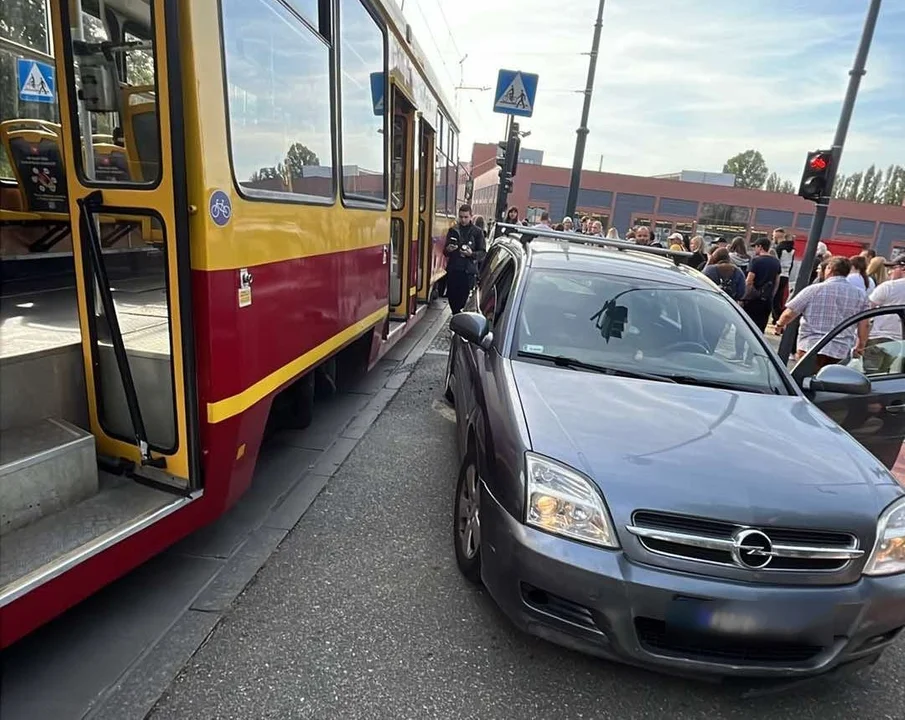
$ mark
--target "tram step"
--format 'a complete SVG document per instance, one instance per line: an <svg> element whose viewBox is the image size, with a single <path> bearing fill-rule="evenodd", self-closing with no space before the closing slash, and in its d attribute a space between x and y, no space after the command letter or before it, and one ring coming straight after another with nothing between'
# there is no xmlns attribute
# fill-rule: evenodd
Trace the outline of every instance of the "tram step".
<svg viewBox="0 0 905 720"><path fill-rule="evenodd" d="M99 492L94 436L62 420L46 418L34 424L5 430L0 435L0 536L8 533L75 504Z"/></svg>

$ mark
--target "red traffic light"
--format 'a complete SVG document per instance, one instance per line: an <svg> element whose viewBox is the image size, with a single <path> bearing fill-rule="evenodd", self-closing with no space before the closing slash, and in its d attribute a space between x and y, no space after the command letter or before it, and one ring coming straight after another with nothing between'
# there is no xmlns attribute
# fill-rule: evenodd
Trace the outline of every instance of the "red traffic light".
<svg viewBox="0 0 905 720"><path fill-rule="evenodd" d="M824 155L817 155L811 159L809 165L813 170L818 171L822 171L827 168L829 163L827 159Z"/></svg>

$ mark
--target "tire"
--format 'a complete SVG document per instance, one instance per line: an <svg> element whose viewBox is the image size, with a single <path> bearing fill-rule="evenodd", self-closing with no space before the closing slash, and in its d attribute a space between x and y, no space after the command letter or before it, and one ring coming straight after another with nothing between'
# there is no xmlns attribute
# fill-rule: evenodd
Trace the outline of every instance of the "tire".
<svg viewBox="0 0 905 720"><path fill-rule="evenodd" d="M481 584L481 550L480 505L481 482L474 450L470 447L461 466L457 483L453 522L453 536L457 564L460 571L466 579L475 584Z"/></svg>
<svg viewBox="0 0 905 720"><path fill-rule="evenodd" d="M444 393L444 397L451 405L455 406L455 397L453 389L454 379L454 374L452 370L453 364L453 350L451 345L449 352L446 371Z"/></svg>

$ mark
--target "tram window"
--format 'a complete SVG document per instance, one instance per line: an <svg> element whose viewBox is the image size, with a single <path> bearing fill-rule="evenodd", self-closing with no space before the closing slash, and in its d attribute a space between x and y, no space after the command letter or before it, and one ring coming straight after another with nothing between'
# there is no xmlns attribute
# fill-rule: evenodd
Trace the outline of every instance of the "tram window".
<svg viewBox="0 0 905 720"><path fill-rule="evenodd" d="M450 129L449 135L448 154L447 191L446 190L447 213L453 215L457 213L458 204L457 200L458 188L457 143L457 138L454 130Z"/></svg>
<svg viewBox="0 0 905 720"><path fill-rule="evenodd" d="M231 154L235 178L241 189L253 197L280 197L304 199L332 199L334 192L329 47L319 35L276 0L224 0L222 4L223 41L228 97Z"/></svg>
<svg viewBox="0 0 905 720"><path fill-rule="evenodd" d="M0 24L0 37L9 40L29 49L48 55L50 51L49 43L50 29L47 18L46 5L43 1L37 2L33 0L1 0L0 4L3 20Z"/></svg>
<svg viewBox="0 0 905 720"><path fill-rule="evenodd" d="M419 210L422 212L426 209L428 200L428 181L431 171L431 147L433 134L429 126L422 122L421 129L419 152L420 150L419 171Z"/></svg>
<svg viewBox="0 0 905 720"><path fill-rule="evenodd" d="M405 185L405 166L407 151L407 142L408 128L405 116L395 115L393 120L394 124L393 135L393 155L391 167L391 204L393 210L400 210L404 207Z"/></svg>
<svg viewBox="0 0 905 720"><path fill-rule="evenodd" d="M319 28L319 0L286 0L291 8L303 18L310 23L312 27Z"/></svg>
<svg viewBox="0 0 905 720"><path fill-rule="evenodd" d="M19 94L17 71L17 59L33 60L53 66L49 43L50 30L46 13L45 3L34 3L23 0L0 0L3 20L0 24L0 38L15 42L19 47L8 48L0 44L0 122L12 120L36 121L15 129L29 129L48 130L56 134L59 121L59 111L56 97L49 103L23 100ZM16 176L6 148L0 144L0 178L11 179ZM52 127L40 125L38 121L53 123Z"/></svg>
<svg viewBox="0 0 905 720"><path fill-rule="evenodd" d="M384 34L360 0L341 0L339 24L341 79L341 144L343 175L343 189L346 196L377 200L386 200L386 156L383 113L375 114L371 88L371 76L375 73L384 74Z"/></svg>
<svg viewBox="0 0 905 720"><path fill-rule="evenodd" d="M438 146L436 154L435 179L435 213L447 214L446 203L446 173L447 169L445 156ZM438 140L442 136L438 135Z"/></svg>
<svg viewBox="0 0 905 720"><path fill-rule="evenodd" d="M75 155L78 174L88 182L153 186L159 181L161 169L161 145L154 61L156 49L152 37L153 13L151 0L136 0L129 7L125 24L134 31L123 34L117 22L109 26L99 17L83 10L81 14L81 34L73 28L71 53L75 70L71 96L80 96L87 78L98 91L77 104L78 122L73 122L73 130L83 151ZM141 75L132 70L137 67L145 69ZM85 134L86 121L91 133Z"/></svg>

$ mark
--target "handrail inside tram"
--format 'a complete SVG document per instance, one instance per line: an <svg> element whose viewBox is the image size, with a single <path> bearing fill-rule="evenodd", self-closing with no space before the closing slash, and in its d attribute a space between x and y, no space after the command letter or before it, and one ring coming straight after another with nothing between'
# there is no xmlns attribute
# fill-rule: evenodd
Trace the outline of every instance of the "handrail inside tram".
<svg viewBox="0 0 905 720"><path fill-rule="evenodd" d="M499 222L497 226L514 232L519 235L519 240L527 243L536 236L554 239L572 243L583 244L654 255L671 259L676 265L680 265L682 261L690 261L694 255L690 252L684 251L675 251L663 248L639 245L625 241L541 228Z"/></svg>

